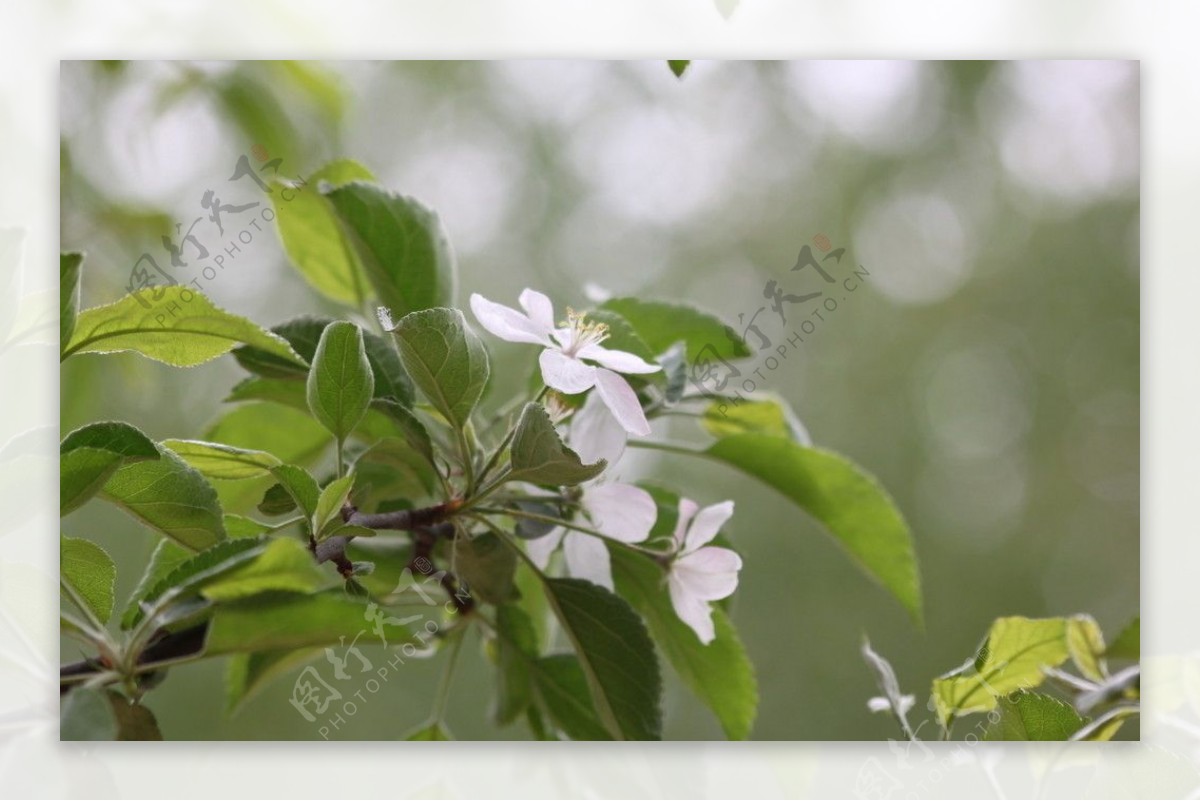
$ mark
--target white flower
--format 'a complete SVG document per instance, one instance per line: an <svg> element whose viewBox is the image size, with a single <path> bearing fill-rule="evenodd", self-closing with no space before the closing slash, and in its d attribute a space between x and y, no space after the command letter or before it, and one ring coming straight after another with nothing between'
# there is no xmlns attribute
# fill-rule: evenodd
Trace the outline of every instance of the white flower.
<svg viewBox="0 0 1200 801"><path fill-rule="evenodd" d="M609 538L626 543L642 542L648 537L657 517L657 505L648 492L636 486L604 480L624 451L626 438L624 430L593 394L571 421L570 444L585 464L606 458L609 466L604 476L582 485L580 502L584 517L592 528ZM528 542L527 550L534 563L544 570L555 548L562 544L568 574L613 590L610 557L605 543L595 535L558 528L546 535Z"/></svg>
<svg viewBox="0 0 1200 801"><path fill-rule="evenodd" d="M707 545L734 513L733 501L727 501L700 509L695 502L685 498L680 500L678 521L674 535L677 551L668 573L668 588L673 607L682 621L695 631L702 643L707 644L716 639L710 602L728 597L736 590L742 561L739 555L729 549Z"/></svg>
<svg viewBox="0 0 1200 801"><path fill-rule="evenodd" d="M539 358L543 380L547 386L566 394L578 394L595 387L602 399L625 430L632 434L644 436L650 433L649 425L635 393L620 373L637 374L658 372L662 367L648 363L634 354L603 348L600 343L608 337L606 325L587 321L585 314L568 310L567 322L560 327L555 324L552 302L545 294L526 288L518 298L524 313L472 293L470 304L475 317L486 330L505 341L541 345L545 348Z"/></svg>

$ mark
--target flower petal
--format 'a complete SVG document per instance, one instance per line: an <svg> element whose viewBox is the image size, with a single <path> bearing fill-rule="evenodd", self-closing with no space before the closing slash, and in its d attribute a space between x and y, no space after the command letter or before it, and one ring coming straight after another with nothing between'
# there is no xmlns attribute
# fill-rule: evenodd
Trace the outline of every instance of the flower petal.
<svg viewBox="0 0 1200 801"><path fill-rule="evenodd" d="M564 553L569 574L573 577L588 580L611 591L614 590L611 569L610 558L607 548L600 538L578 532L570 532L565 536Z"/></svg>
<svg viewBox="0 0 1200 801"><path fill-rule="evenodd" d="M688 528L699 508L698 503L686 498L680 498L676 527L673 536L678 552L683 551Z"/></svg>
<svg viewBox="0 0 1200 801"><path fill-rule="evenodd" d="M519 297L519 302L531 321L541 330L548 334L555 329L553 305L549 297L540 292L526 288Z"/></svg>
<svg viewBox="0 0 1200 801"><path fill-rule="evenodd" d="M625 379L615 372L602 368L590 368L595 370L595 383L602 399L625 430L636 436L647 436L651 430L636 394Z"/></svg>
<svg viewBox="0 0 1200 801"><path fill-rule="evenodd" d="M583 406L570 421L569 443L585 464L590 464L602 459L607 460L610 471L623 454L627 442L628 434L605 405L598 393L592 393L587 398Z"/></svg>
<svg viewBox="0 0 1200 801"><path fill-rule="evenodd" d="M712 619L712 613L709 605L689 592L685 585L681 584L673 574L668 579L669 592L673 607L678 617L696 633L702 643L706 645L712 642L715 638L715 629Z"/></svg>
<svg viewBox="0 0 1200 801"><path fill-rule="evenodd" d="M557 527L545 535L526 542L526 552L537 567L544 570L548 564L553 551L558 547L563 538L565 531L562 527Z"/></svg>
<svg viewBox="0 0 1200 801"><path fill-rule="evenodd" d="M684 546L684 553L693 552L710 542L716 535L720 529L731 517L734 511L734 504L732 500L702 508L697 514L689 529Z"/></svg>
<svg viewBox="0 0 1200 801"><path fill-rule="evenodd" d="M646 491L638 487L626 484L615 483L588 487L584 489L581 501L596 529L606 536L616 540L628 543L642 542L648 537L657 517L657 506L652 496Z"/></svg>
<svg viewBox="0 0 1200 801"><path fill-rule="evenodd" d="M727 597L735 591L739 582L738 573L742 566L742 559L734 552L726 548L706 547L678 559L671 567L671 574L696 597L711 601Z"/></svg>
<svg viewBox="0 0 1200 801"><path fill-rule="evenodd" d="M490 301L476 293L470 296L470 306L476 318L482 327L499 338L511 342L551 345L548 333L527 316L509 307Z"/></svg>
<svg viewBox="0 0 1200 801"><path fill-rule="evenodd" d="M577 353L577 357L594 361L602 366L619 373L632 374L641 374L658 372L662 369L659 365L649 363L634 354L617 350L610 350L598 344L582 347Z"/></svg>
<svg viewBox="0 0 1200 801"><path fill-rule="evenodd" d="M570 357L555 349L548 348L540 354L539 361L544 382L550 387L566 394L576 394L586 391L595 385L597 369Z"/></svg>

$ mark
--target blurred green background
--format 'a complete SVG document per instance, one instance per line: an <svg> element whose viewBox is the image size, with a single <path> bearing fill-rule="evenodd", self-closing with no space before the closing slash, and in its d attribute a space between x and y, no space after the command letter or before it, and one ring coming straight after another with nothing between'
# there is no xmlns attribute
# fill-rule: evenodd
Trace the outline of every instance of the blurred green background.
<svg viewBox="0 0 1200 801"><path fill-rule="evenodd" d="M923 579L928 623L924 633L813 524L775 493L719 467L637 454L625 472L661 473L702 503L735 498L738 512L728 532L746 559L733 615L758 673L762 701L754 736L760 739L877 739L897 735L890 720L865 708L876 689L857 652L863 633L895 664L903 689L925 700L931 678L963 662L995 616L1092 613L1111 636L1139 610L1139 77L1136 63L695 62L679 81L662 62L63 63L61 86L61 244L86 251L83 306L119 299L142 252L168 265L160 240L203 214L202 193L213 188L226 204L265 200L248 180L227 184L237 158L259 144L290 178L340 156L359 160L390 188L415 196L439 211L458 256L460 305L472 290L510 304L525 285L540 288L562 305L587 303L584 287L695 303L735 323L764 305L763 285L773 277L788 291L815 290L814 276L788 272L801 247L820 234L847 251L838 278L860 263L871 274L761 386L789 398L817 444L844 452L881 479L913 526ZM129 419L155 438L199 436L222 413L221 401L242 373L228 356L185 373L132 355L74 357L62 370L62 431L99 419ZM168 739L313 738L319 735L288 703L295 669L229 720L222 713L222 664L180 667L148 698ZM304 313L339 314L288 268L275 232L265 224L204 290L217 304L269 326ZM334 735L341 739L394 739L427 717L439 668L437 662L409 664ZM100 541L117 559L119 599L134 587L157 537L105 504L92 503L63 520L63 533ZM469 646L455 682L449 726L459 739L525 736L520 728L497 730L487 719L493 680L479 648ZM666 700L668 738L705 740L721 733L703 706L672 683ZM495 403L523 385L531 353L492 340ZM244 227L235 223L222 237L204 220L202 241L214 252ZM757 320L778 344L786 334L769 308ZM696 437L692 426L673 420L659 433L674 438ZM810 312L792 306L789 328Z"/></svg>

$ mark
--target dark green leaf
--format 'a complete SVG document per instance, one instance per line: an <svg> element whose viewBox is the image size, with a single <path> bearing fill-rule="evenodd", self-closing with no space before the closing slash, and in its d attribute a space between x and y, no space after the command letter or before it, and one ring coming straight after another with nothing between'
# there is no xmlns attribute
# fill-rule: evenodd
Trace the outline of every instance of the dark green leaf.
<svg viewBox="0 0 1200 801"><path fill-rule="evenodd" d="M632 605L644 619L656 643L689 689L715 713L727 737L740 740L748 737L757 713L758 693L754 670L731 622L720 608L712 609L717 639L704 646L692 630L677 617L666 588L664 571L650 560L621 548L610 548L614 580L618 594Z"/></svg>
<svg viewBox="0 0 1200 801"><path fill-rule="evenodd" d="M1107 649L1105 653L1107 657L1115 659L1127 659L1136 661L1140 660L1140 617L1135 617L1118 635Z"/></svg>
<svg viewBox="0 0 1200 801"><path fill-rule="evenodd" d="M296 501L291 492L281 482L273 485L267 490L257 508L260 512L269 516L278 516L289 513L297 508Z"/></svg>
<svg viewBox="0 0 1200 801"><path fill-rule="evenodd" d="M824 525L845 547L861 566L896 597L918 623L922 620L921 591L912 537L906 523L890 497L874 478L840 455L770 435L746 433L728 436L714 442L703 454L738 468L778 490Z"/></svg>
<svg viewBox="0 0 1200 801"><path fill-rule="evenodd" d="M501 725L508 725L518 718L529 706L532 696L531 665L537 658L539 649L537 631L530 617L520 608L510 604L504 604L496 608L496 655L498 679L496 700L492 714L496 722Z"/></svg>
<svg viewBox="0 0 1200 801"><path fill-rule="evenodd" d="M294 505L298 505L309 518L316 513L321 493L321 489L309 473L302 468L292 465L282 465L271 470L273 474L279 481L279 486L293 498Z"/></svg>
<svg viewBox="0 0 1200 801"><path fill-rule="evenodd" d="M153 713L143 703L132 703L122 695L111 691L106 694L116 722L117 732L116 741L162 741L163 737Z"/></svg>
<svg viewBox="0 0 1200 801"><path fill-rule="evenodd" d="M516 427L516 432L511 445L511 471L508 475L509 480L558 485L575 485L598 476L607 465L604 459L590 465L584 465L576 453L564 445L542 404L530 402L525 406Z"/></svg>
<svg viewBox="0 0 1200 801"><path fill-rule="evenodd" d="M325 329L317 348L307 380L307 401L312 413L337 440L344 440L365 414L374 392L374 379L364 348L362 331L351 322L333 322Z"/></svg>
<svg viewBox="0 0 1200 801"><path fill-rule="evenodd" d="M486 351L477 335L468 328L460 311L454 309L434 308L405 315L391 331L395 337L403 364L412 380L438 412L458 428L464 426L482 394L489 375L489 365Z"/></svg>
<svg viewBox="0 0 1200 801"><path fill-rule="evenodd" d="M75 327L78 313L80 292L80 273L83 256L81 252L60 253L60 350L65 350L66 344L71 340Z"/></svg>
<svg viewBox="0 0 1200 801"><path fill-rule="evenodd" d="M707 347L706 358L735 359L749 357L752 353L735 331L715 317L689 306L626 297L612 299L602 304L600 308L614 311L623 317L654 352L661 353L678 341L686 342L688 360L695 364Z"/></svg>
<svg viewBox="0 0 1200 801"><path fill-rule="evenodd" d="M601 721L592 702L587 678L577 658L570 654L558 654L534 660L531 671L537 694L556 727L573 740L583 741L610 740L614 738Z"/></svg>
<svg viewBox="0 0 1200 801"><path fill-rule="evenodd" d="M111 558L104 549L89 540L63 537L60 541L60 568L63 580L67 583L101 623L107 623L113 611L116 568Z"/></svg>
<svg viewBox="0 0 1200 801"><path fill-rule="evenodd" d="M417 311L450 305L454 291L455 271L453 255L437 215L414 199L394 194L371 184L355 182L330 190L325 194L343 223L343 228L381 302L395 314L402 316Z"/></svg>
<svg viewBox="0 0 1200 801"><path fill-rule="evenodd" d="M653 645L642 621L624 600L603 588L582 579L546 579L544 583L548 600L574 647L585 676L597 714L613 739L653 740L661 738L661 678Z"/></svg>
<svg viewBox="0 0 1200 801"><path fill-rule="evenodd" d="M988 727L984 739L990 741L1066 741L1087 722L1070 705L1050 696L1034 692L1018 691L998 701L999 720Z"/></svg>
<svg viewBox="0 0 1200 801"><path fill-rule="evenodd" d="M433 454L433 446L428 432L424 426L407 408L392 400L383 398L372 401L372 408L379 411L395 424L399 432L412 450L419 454L431 467L435 464Z"/></svg>
<svg viewBox="0 0 1200 801"><path fill-rule="evenodd" d="M260 328L250 321L216 307L200 292L180 286L170 286L152 291L144 290L107 305L88 309L79 314L74 335L64 351L63 358L78 353L106 353L132 351L172 366L189 367L204 363L231 350L238 343L248 344L303 367L303 361L281 337ZM163 292L162 300L152 299L155 292Z"/></svg>
<svg viewBox="0 0 1200 801"><path fill-rule="evenodd" d="M240 365L248 371L267 378L286 379L305 379L321 335L332 319L303 316L282 323L271 328L272 333L286 340L295 353L301 357L303 364L298 364L294 360L282 358L274 353L250 346L239 347L232 352Z"/></svg>
<svg viewBox="0 0 1200 801"><path fill-rule="evenodd" d="M454 546L455 563L458 575L464 580L471 596L489 604L503 604L515 598L514 576L517 560L517 554L494 534L484 533L469 539L465 537L456 538Z"/></svg>

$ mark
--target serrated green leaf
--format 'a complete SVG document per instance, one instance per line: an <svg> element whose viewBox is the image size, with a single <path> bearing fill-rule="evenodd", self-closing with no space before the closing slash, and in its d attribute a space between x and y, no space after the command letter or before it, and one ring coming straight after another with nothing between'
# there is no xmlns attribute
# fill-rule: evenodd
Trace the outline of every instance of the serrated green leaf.
<svg viewBox="0 0 1200 801"><path fill-rule="evenodd" d="M60 514L64 515L76 509L97 493L122 465L141 460L156 460L160 458L159 451L153 442L134 426L118 422L101 422L84 426L70 433L60 444Z"/></svg>
<svg viewBox="0 0 1200 801"><path fill-rule="evenodd" d="M572 486L596 477L604 470L607 464L603 459L589 465L583 464L578 455L562 442L545 408L540 404L531 402L526 405L517 424L510 451L511 471L508 475L509 480L535 483Z"/></svg>
<svg viewBox="0 0 1200 801"><path fill-rule="evenodd" d="M295 539L275 539L268 542L263 550L254 559L234 567L207 581L199 588L200 594L213 602L227 602L271 591L281 591L305 593L312 592L329 583L329 575L320 569L309 550Z"/></svg>
<svg viewBox="0 0 1200 801"><path fill-rule="evenodd" d="M60 567L62 578L101 623L107 623L113 611L116 567L108 553L98 545L85 539L63 537L60 541Z"/></svg>
<svg viewBox="0 0 1200 801"><path fill-rule="evenodd" d="M307 401L312 414L337 440L344 440L364 416L374 392L374 377L364 349L362 331L351 322L333 322L325 329L318 345L307 380Z"/></svg>
<svg viewBox="0 0 1200 801"><path fill-rule="evenodd" d="M555 726L573 741L597 741L612 740L613 736L601 721L592 701L587 677L577 658L570 654L557 654L534 660L531 669L535 691Z"/></svg>
<svg viewBox="0 0 1200 801"><path fill-rule="evenodd" d="M290 187L279 180L272 183L272 201L276 212L279 235L291 263L312 287L334 301L359 309L370 291L366 277L350 243L346 239L332 204L319 191L323 182L332 188L354 181L374 181L374 176L365 167L353 161L343 159L326 164L309 176L304 187Z"/></svg>
<svg viewBox="0 0 1200 801"><path fill-rule="evenodd" d="M79 353L109 353L131 351L172 366L183 367L196 366L226 353L239 343L248 344L286 360L302 365L303 361L282 338L259 327L250 321L219 308L198 291L178 285L131 294L111 304L88 309L79 314L74 335L64 351L63 358ZM151 296L159 291L163 293L162 299L155 301Z"/></svg>
<svg viewBox="0 0 1200 801"><path fill-rule="evenodd" d="M1106 649L1103 634L1098 624L1090 615L1075 615L1068 619L1066 636L1068 649L1075 665L1082 675L1094 681L1103 681L1108 672L1104 654Z"/></svg>
<svg viewBox="0 0 1200 801"><path fill-rule="evenodd" d="M1127 659L1136 661L1140 660L1140 617L1136 617L1123 628L1107 649L1105 653L1107 657L1115 659Z"/></svg>
<svg viewBox="0 0 1200 801"><path fill-rule="evenodd" d="M653 645L642 621L624 600L601 587L580 579L559 578L545 580L546 597L574 648L587 681L594 707L605 728L614 739L653 740L661 738L661 705L662 683Z"/></svg>
<svg viewBox="0 0 1200 801"><path fill-rule="evenodd" d="M256 478L270 473L270 469L281 464L280 460L271 454L264 451L244 449L224 444L197 440L168 439L160 443L208 478L230 480Z"/></svg>
<svg viewBox="0 0 1200 801"><path fill-rule="evenodd" d="M434 308L408 314L392 329L404 367L412 380L438 412L457 427L463 427L481 396L488 380L489 368L487 353L477 335L468 328L460 311L454 309Z"/></svg>
<svg viewBox="0 0 1200 801"><path fill-rule="evenodd" d="M1033 619L1015 616L996 619L990 628L987 637L974 662L964 669L933 680L933 695L939 718L944 723L964 714L988 711L996 706L996 700L1017 690L1030 689L1041 684L1045 677L1043 668L1060 666L1070 655L1067 643L1067 618Z"/></svg>
<svg viewBox="0 0 1200 801"><path fill-rule="evenodd" d="M625 319L654 352L661 353L678 341L685 341L688 361L695 364L703 352L709 358L734 359L750 357L751 351L734 330L714 316L689 306L626 297L609 299L599 308L614 311Z"/></svg>
<svg viewBox="0 0 1200 801"><path fill-rule="evenodd" d="M76 324L79 306L80 290L80 276L83 254L76 252L60 253L60 351L64 350L67 343L71 340Z"/></svg>
<svg viewBox="0 0 1200 801"><path fill-rule="evenodd" d="M618 594L629 602L645 621L656 644L690 690L715 713L727 737L738 740L748 738L757 713L758 693L754 670L731 622L719 607L712 610L717 639L704 646L689 627L678 618L667 592L662 569L648 559L621 548L609 548L614 580Z"/></svg>
<svg viewBox="0 0 1200 801"><path fill-rule="evenodd" d="M762 393L751 399L743 400L725 399L712 402L706 407L700 422L708 433L717 438L743 433L758 433L786 438L807 446L812 444L809 434L787 401L780 397L767 393Z"/></svg>
<svg viewBox="0 0 1200 801"><path fill-rule="evenodd" d="M897 598L919 624L922 620L922 602L916 557L909 528L890 497L875 479L844 457L826 450L806 447L780 437L748 433L728 436L718 440L701 453L740 469L779 491L825 526L859 564Z"/></svg>
<svg viewBox="0 0 1200 801"><path fill-rule="evenodd" d="M414 199L391 193L373 184L354 182L332 189L325 194L343 224L343 228L382 304L399 316L422 310L450 305L453 299L455 276L454 257L437 215Z"/></svg>
<svg viewBox="0 0 1200 801"><path fill-rule="evenodd" d="M201 550L225 539L221 508L214 489L201 474L169 450L159 447L159 460L133 462L120 467L104 485L100 496L115 504L147 526L193 550Z"/></svg>
<svg viewBox="0 0 1200 801"><path fill-rule="evenodd" d="M988 741L1066 741L1087 722L1070 705L1048 695L1026 691L1018 691L998 700L999 720L988 727L984 739Z"/></svg>
<svg viewBox="0 0 1200 801"><path fill-rule="evenodd" d="M342 525L341 513L344 505L347 501L354 484L355 476L351 474L332 481L322 489L312 515L313 519L313 532L319 542L332 534L334 529Z"/></svg>
<svg viewBox="0 0 1200 801"><path fill-rule="evenodd" d="M514 577L517 561L516 553L493 533L483 533L471 538L459 537L454 540L454 562L458 576L463 580L472 597L491 604L504 604L516 596Z"/></svg>

